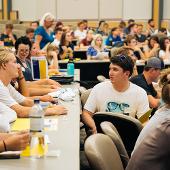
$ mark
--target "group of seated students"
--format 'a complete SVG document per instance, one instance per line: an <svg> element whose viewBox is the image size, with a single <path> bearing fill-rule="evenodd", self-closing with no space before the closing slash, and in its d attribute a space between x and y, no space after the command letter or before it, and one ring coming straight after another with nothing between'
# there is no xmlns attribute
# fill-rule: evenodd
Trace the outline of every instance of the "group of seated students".
<svg viewBox="0 0 170 170"><path fill-rule="evenodd" d="M5 31L1 36L1 41L4 42L4 46L13 46L15 49L15 54L11 49L4 47L0 47L0 112L2 121L8 118L7 123L11 122L15 117L28 117L30 110L33 105L33 99L38 97L41 101L50 102L55 102L54 98L48 95L49 92L55 91L62 86L58 83L49 79L45 79L33 81L30 60L31 56L46 56L49 68L49 72L58 72L58 60L62 60L68 58L73 60L75 47L87 49L87 60L104 59L109 59L108 53L108 49L112 47L110 60L109 75L110 80L97 84L92 90L84 107L82 115L83 122L90 128L92 134L97 133L96 125L93 119L93 114L98 111L122 113L127 113L131 116L138 119L146 113L149 109L153 109L151 121L149 120L138 138L133 154L127 169L140 169L143 165L145 170L150 167L161 168L169 165L167 159L170 155L168 144L170 138L169 123L170 88L169 84L170 80L170 70L165 70L161 73L163 66L163 60L170 60L170 41L167 29L163 28L156 30L152 19L148 21L147 29L143 31L143 24L136 24L134 20L129 19L127 28L125 22L121 21L118 27L115 27L110 30L106 21L100 21L98 28L95 30L90 29L86 20L79 22L75 31L69 26L64 26L62 22L58 22L54 25L55 19L51 13L46 13L39 22L32 22L31 27L26 30L26 36L17 38L12 32L13 26L7 23ZM0 151L9 150L21 150L29 143L29 136L28 132L22 132L14 135L10 134L0 133ZM59 115L67 113L67 109L60 105L53 105L45 110L45 115ZM146 62L143 73L138 75L136 64L136 60L145 60ZM159 78L160 85L159 89L153 85ZM162 163L156 160L162 156ZM77 44L73 44L76 38ZM7 112L9 116L6 118ZM153 146L154 150L150 148ZM151 142L151 145L147 142Z"/></svg>

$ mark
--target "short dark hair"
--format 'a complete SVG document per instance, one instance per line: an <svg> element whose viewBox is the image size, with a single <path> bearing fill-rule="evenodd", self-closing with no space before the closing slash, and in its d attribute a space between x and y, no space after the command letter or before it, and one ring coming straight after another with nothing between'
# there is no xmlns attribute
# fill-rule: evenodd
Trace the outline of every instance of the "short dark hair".
<svg viewBox="0 0 170 170"><path fill-rule="evenodd" d="M39 21L33 21L29 24L31 25L32 23L36 23L38 27L39 25Z"/></svg>
<svg viewBox="0 0 170 170"><path fill-rule="evenodd" d="M55 27L54 33L57 34L60 30L62 32L63 31L62 28L58 27L56 29Z"/></svg>
<svg viewBox="0 0 170 170"><path fill-rule="evenodd" d="M13 24L9 24L11 23L7 24L6 24L5 28L8 29L6 28L13 29Z"/></svg>
<svg viewBox="0 0 170 170"><path fill-rule="evenodd" d="M111 29L111 33L117 30L118 28L119 27L114 27Z"/></svg>
<svg viewBox="0 0 170 170"><path fill-rule="evenodd" d="M148 22L148 24L154 21L153 19L149 19Z"/></svg>
<svg viewBox="0 0 170 170"><path fill-rule="evenodd" d="M118 55L112 56L110 60L111 64L117 65L123 69L123 71L129 71L130 73L129 77L130 76L131 76L133 72L134 64L133 60L128 55L124 55L120 54Z"/></svg>
<svg viewBox="0 0 170 170"><path fill-rule="evenodd" d="M129 25L132 21L134 24L135 20L133 19L129 19L128 22Z"/></svg>
<svg viewBox="0 0 170 170"><path fill-rule="evenodd" d="M32 28L27 28L26 30L26 34L33 33L34 33L34 29Z"/></svg>
<svg viewBox="0 0 170 170"><path fill-rule="evenodd" d="M28 40L30 39L25 36L22 36L16 40L15 45L16 52L17 52L20 44L29 45L31 51L32 44L30 40Z"/></svg>

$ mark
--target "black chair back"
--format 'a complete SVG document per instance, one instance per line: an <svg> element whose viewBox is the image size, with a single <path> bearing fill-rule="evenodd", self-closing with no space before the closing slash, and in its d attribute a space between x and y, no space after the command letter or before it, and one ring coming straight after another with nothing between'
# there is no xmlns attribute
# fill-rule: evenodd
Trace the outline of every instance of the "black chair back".
<svg viewBox="0 0 170 170"><path fill-rule="evenodd" d="M95 122L97 129L97 131L102 133L101 127L100 126L101 122L106 121L108 121L112 123L116 128L119 133L120 136L124 144L130 158L131 153L133 150L137 139L143 127L141 123L136 119L129 116L117 113L105 112L98 112L94 114L93 118Z"/></svg>

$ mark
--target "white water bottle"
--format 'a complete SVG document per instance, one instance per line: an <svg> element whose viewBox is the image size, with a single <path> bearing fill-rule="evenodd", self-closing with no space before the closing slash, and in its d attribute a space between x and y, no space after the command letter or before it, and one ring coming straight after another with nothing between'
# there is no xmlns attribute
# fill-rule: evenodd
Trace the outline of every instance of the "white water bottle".
<svg viewBox="0 0 170 170"><path fill-rule="evenodd" d="M44 112L40 104L40 103L39 99L35 99L34 101L34 105L32 107L30 111L29 118L30 116L30 132L35 132L39 133L43 132L44 126Z"/></svg>
<svg viewBox="0 0 170 170"><path fill-rule="evenodd" d="M39 158L44 156L45 152L45 146L44 129L44 112L40 104L40 103L39 99L35 99L34 102L34 104L30 111L29 118L30 116L30 132L31 136L30 149L30 156L34 158Z"/></svg>

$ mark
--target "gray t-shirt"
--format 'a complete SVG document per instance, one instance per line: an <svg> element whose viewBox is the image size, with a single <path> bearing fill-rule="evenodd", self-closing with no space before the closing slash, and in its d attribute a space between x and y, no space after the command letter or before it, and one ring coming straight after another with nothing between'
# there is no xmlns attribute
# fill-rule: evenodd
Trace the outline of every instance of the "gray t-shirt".
<svg viewBox="0 0 170 170"><path fill-rule="evenodd" d="M139 146L134 152L130 160L126 169L127 170L169 170L170 168L170 119L168 118L169 119L164 119L164 121L160 124L144 139Z"/></svg>
<svg viewBox="0 0 170 170"><path fill-rule="evenodd" d="M163 107L161 108L155 112L154 116L152 116L152 117L142 130L137 140L135 145L133 153L136 149L145 138L156 128L157 128L157 125L159 125L167 119L167 118L170 119L170 109L166 108L167 107Z"/></svg>

